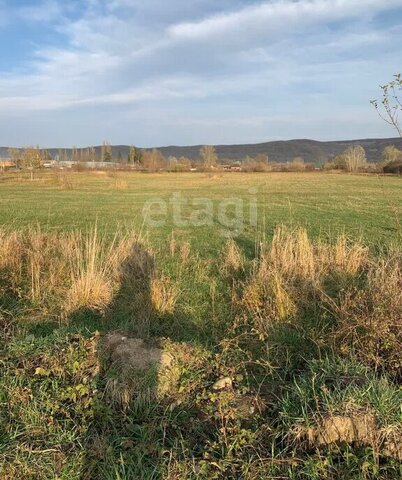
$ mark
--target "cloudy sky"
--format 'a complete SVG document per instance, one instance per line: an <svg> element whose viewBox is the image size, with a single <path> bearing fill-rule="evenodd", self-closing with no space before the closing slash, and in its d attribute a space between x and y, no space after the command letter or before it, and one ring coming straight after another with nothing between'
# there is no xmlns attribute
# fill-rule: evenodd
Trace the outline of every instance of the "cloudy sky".
<svg viewBox="0 0 402 480"><path fill-rule="evenodd" d="M378 118L368 101L380 95L378 85L386 82L402 68L400 45L402 41L402 0L67 0L0 0L0 145L83 146L107 141L142 146L241 143L293 138L338 139L394 136L394 132Z"/></svg>

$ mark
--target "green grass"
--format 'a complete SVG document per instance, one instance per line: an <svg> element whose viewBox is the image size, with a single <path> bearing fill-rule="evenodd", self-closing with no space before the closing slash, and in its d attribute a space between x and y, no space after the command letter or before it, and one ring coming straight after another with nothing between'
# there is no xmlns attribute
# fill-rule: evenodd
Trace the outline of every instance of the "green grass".
<svg viewBox="0 0 402 480"><path fill-rule="evenodd" d="M5 480L258 479L336 480L400 479L402 467L395 455L384 454L390 435L402 436L401 344L402 290L401 237L402 187L401 178L314 173L308 174L157 174L119 173L115 175L67 172L72 190L51 172L37 173L34 181L10 174L0 176L0 222L7 232L24 231L14 250L0 249L0 478ZM109 255L105 246L120 229L142 231L144 237L117 268L109 266L99 281L111 287L113 294L106 308L82 308L62 314L64 301L70 291L75 256L67 247L69 230L88 232L96 223L101 234L97 240L103 261ZM240 257L230 259L226 235L215 217L215 226L180 228L168 214L166 226L150 229L143 224L142 207L149 198L158 197L169 200L175 191L190 199L209 197L216 208L225 198L240 197L248 201L250 187L258 188L259 228L247 224L234 240ZM157 377L154 368L140 376L111 361L102 344L107 333L116 331L159 344L174 357L173 368ZM369 415L376 419L375 440L321 445L308 443L309 428L319 429L325 417ZM151 289L154 278L163 279L177 289L177 299L168 310L158 309ZM284 230L277 243L274 257L269 253L273 233L277 225L305 226L313 242L306 241L302 231ZM335 261L333 242L342 231L348 235L344 253ZM219 392L213 389L214 382L226 376L233 380L233 387ZM186 241L192 244L188 255L182 252ZM359 238L369 249L353 244ZM39 294L32 291L35 278ZM255 252L259 240L264 247Z"/></svg>
<svg viewBox="0 0 402 480"><path fill-rule="evenodd" d="M115 179L107 175L66 172L72 178L73 190L66 190L55 182L52 173L38 173L34 182L11 175L0 177L0 225L18 228L38 224L45 230L85 230L96 222L99 228L112 234L119 225L145 230L155 243L162 244L173 230L177 238L189 240L197 250L213 253L222 243L222 229L216 217L219 202L227 198L236 197L244 200L246 222L239 238L246 244L255 244L255 229L248 225L246 209L250 198L250 188L257 188L259 230L269 237L278 224L304 225L312 236L335 234L344 231L355 238L362 236L365 242L374 245L395 242L400 234L398 223L402 217L402 178L368 175L354 175L315 173L206 174L202 173L180 174L154 174L118 173ZM145 201L157 197L169 201L175 192L179 192L190 204L194 198L205 197L214 202L215 225L211 227L175 227L170 207L163 228L144 228L142 211ZM189 207L183 209L185 217L195 210ZM118 184L119 179L128 183L121 189Z"/></svg>

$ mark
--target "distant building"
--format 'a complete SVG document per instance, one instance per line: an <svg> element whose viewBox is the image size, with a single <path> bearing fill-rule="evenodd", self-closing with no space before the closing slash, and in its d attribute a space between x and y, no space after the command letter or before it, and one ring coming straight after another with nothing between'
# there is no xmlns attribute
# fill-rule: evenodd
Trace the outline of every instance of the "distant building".
<svg viewBox="0 0 402 480"><path fill-rule="evenodd" d="M42 164L43 168L51 168L56 166L56 162L53 160L48 160L50 161L46 161Z"/></svg>
<svg viewBox="0 0 402 480"><path fill-rule="evenodd" d="M10 159L6 158L0 158L0 170L4 171L9 169L16 168L16 163Z"/></svg>
<svg viewBox="0 0 402 480"><path fill-rule="evenodd" d="M85 168L92 169L100 169L115 168L121 166L121 164L114 162L88 161L90 162L67 161L59 161L57 162L51 162L51 167L60 168L72 168L75 166L81 166Z"/></svg>
<svg viewBox="0 0 402 480"><path fill-rule="evenodd" d="M225 165L222 165L224 171L228 171L237 172L243 171L242 170L241 166L237 165L227 164L223 164Z"/></svg>

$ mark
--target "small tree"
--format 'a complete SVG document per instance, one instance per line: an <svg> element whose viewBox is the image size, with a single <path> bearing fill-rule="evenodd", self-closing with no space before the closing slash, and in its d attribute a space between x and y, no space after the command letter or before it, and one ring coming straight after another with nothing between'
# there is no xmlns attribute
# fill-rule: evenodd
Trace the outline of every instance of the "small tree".
<svg viewBox="0 0 402 480"><path fill-rule="evenodd" d="M104 162L111 162L112 160L112 148L109 142L104 141L101 148L101 161Z"/></svg>
<svg viewBox="0 0 402 480"><path fill-rule="evenodd" d="M395 147L395 146L391 145L384 148L382 155L382 159L384 164L391 163L389 162L394 162L399 159L402 155L402 151Z"/></svg>
<svg viewBox="0 0 402 480"><path fill-rule="evenodd" d="M190 171L192 166L191 163L191 161L187 158L183 156L178 159L178 163L177 165L181 172L182 171Z"/></svg>
<svg viewBox="0 0 402 480"><path fill-rule="evenodd" d="M289 170L292 171L296 172L299 171L303 171L306 169L306 165L304 159L301 157L295 157L289 164Z"/></svg>
<svg viewBox="0 0 402 480"><path fill-rule="evenodd" d="M31 170L31 180L33 180L33 173L34 169L40 168L43 164L44 160L43 152L37 147L29 147L24 149L19 160L19 164L21 168Z"/></svg>
<svg viewBox="0 0 402 480"><path fill-rule="evenodd" d="M130 146L128 154L128 163L134 165L138 166L142 164L142 154L140 150L134 146Z"/></svg>
<svg viewBox="0 0 402 480"><path fill-rule="evenodd" d="M149 151L145 151L142 156L142 164L145 169L149 172L156 172L163 168L166 162L165 159L159 150L155 149Z"/></svg>
<svg viewBox="0 0 402 480"><path fill-rule="evenodd" d="M167 159L167 165L168 171L175 171L177 170L178 160L175 156L169 156Z"/></svg>
<svg viewBox="0 0 402 480"><path fill-rule="evenodd" d="M216 167L218 159L215 148L212 146L207 146L208 145L201 147L201 148L199 153L205 169L211 169L215 167Z"/></svg>
<svg viewBox="0 0 402 480"><path fill-rule="evenodd" d="M96 148L94 147L90 147L90 160L91 162L95 162L96 160Z"/></svg>
<svg viewBox="0 0 402 480"><path fill-rule="evenodd" d="M391 173L402 174L402 151L394 146L388 146L384 149L382 158L383 158L382 164L382 168L384 173Z"/></svg>
<svg viewBox="0 0 402 480"><path fill-rule="evenodd" d="M258 163L264 164L268 165L269 161L269 159L268 155L264 154L257 154L255 158L255 161Z"/></svg>
<svg viewBox="0 0 402 480"><path fill-rule="evenodd" d="M28 147L30 148L25 148L22 154L20 161L22 168L32 169L41 168L43 161L43 156L41 151L38 147L34 148L35 147Z"/></svg>
<svg viewBox="0 0 402 480"><path fill-rule="evenodd" d="M386 84L380 87L382 91L382 100L372 100L371 103L376 109L380 117L387 123L394 127L397 131L398 135L402 137L402 128L399 121L399 115L402 111L402 74L395 74L393 80Z"/></svg>
<svg viewBox="0 0 402 480"><path fill-rule="evenodd" d="M103 158L103 162L108 162L108 163L112 161L112 155L111 151L107 150L104 153Z"/></svg>
<svg viewBox="0 0 402 480"><path fill-rule="evenodd" d="M346 166L346 170L349 172L356 172L363 168L367 163L366 155L365 151L363 147L359 145L350 146L344 153L344 155Z"/></svg>
<svg viewBox="0 0 402 480"><path fill-rule="evenodd" d="M347 170L347 156L344 152L343 154L337 155L334 160L334 168L340 170Z"/></svg>

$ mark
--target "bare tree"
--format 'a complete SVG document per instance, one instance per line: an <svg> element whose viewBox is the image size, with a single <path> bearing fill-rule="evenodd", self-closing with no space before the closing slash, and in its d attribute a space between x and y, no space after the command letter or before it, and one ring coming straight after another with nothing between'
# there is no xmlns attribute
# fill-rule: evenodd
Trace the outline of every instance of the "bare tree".
<svg viewBox="0 0 402 480"><path fill-rule="evenodd" d="M71 156L71 160L74 162L78 162L79 161L79 157L78 148L74 145L73 144Z"/></svg>
<svg viewBox="0 0 402 480"><path fill-rule="evenodd" d="M208 145L201 147L199 154L203 163L204 168L209 169L210 169L216 166L218 159L215 148L212 146L206 146Z"/></svg>
<svg viewBox="0 0 402 480"><path fill-rule="evenodd" d="M31 171L31 180L33 180L33 173L34 169L40 168L43 164L45 160L44 152L41 151L39 147L28 147L23 150L19 159L19 164L21 168L26 169Z"/></svg>
<svg viewBox="0 0 402 480"><path fill-rule="evenodd" d="M397 131L398 135L402 137L402 128L399 121L399 115L402 111L402 74L395 74L393 80L386 84L380 87L382 91L382 100L372 100L371 103L376 109L380 117L387 123L394 127Z"/></svg>
<svg viewBox="0 0 402 480"><path fill-rule="evenodd" d="M165 159L159 150L154 149L152 150L143 152L142 157L142 164L145 169L149 172L157 172L164 167L166 162Z"/></svg>
<svg viewBox="0 0 402 480"><path fill-rule="evenodd" d="M269 163L269 159L268 155L264 154L257 154L255 157L255 161L258 163L264 164L268 164Z"/></svg>
<svg viewBox="0 0 402 480"><path fill-rule="evenodd" d="M346 166L346 170L350 172L354 172L358 171L367 164L366 154L364 148L359 145L353 145L348 148L344 153L345 162Z"/></svg>
<svg viewBox="0 0 402 480"><path fill-rule="evenodd" d="M306 170L306 164L303 157L296 157L290 162L288 167L290 171L293 171L298 172Z"/></svg>

